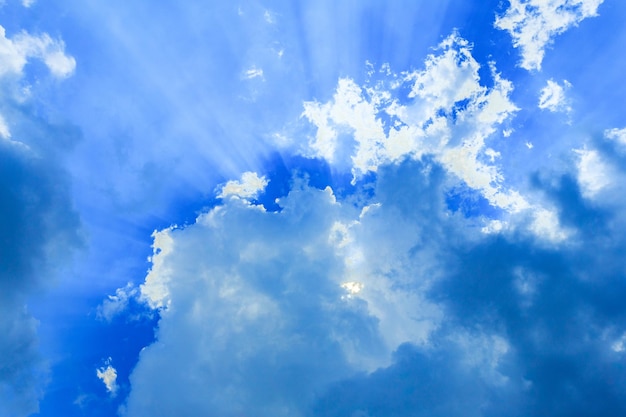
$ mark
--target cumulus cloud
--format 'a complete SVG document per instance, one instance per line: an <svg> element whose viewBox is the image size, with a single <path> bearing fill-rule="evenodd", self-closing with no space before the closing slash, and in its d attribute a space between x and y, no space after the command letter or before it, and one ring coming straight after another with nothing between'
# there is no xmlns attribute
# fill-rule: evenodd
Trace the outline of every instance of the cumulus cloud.
<svg viewBox="0 0 626 417"><path fill-rule="evenodd" d="M408 157L419 158L426 154L435 155L448 169L473 188L479 189L492 204L515 211L528 207L528 203L515 193L501 187L502 178L497 166L483 161L489 152L485 142L498 126L518 110L509 97L513 87L510 82L500 77L493 64L491 70L494 85L491 89L480 84L479 63L471 56L471 45L457 34L452 34L440 44L437 53L427 57L424 70L386 76L391 82L362 87L349 79L340 80L333 100L327 103L307 102L303 114L318 130L303 153L325 159L336 166L351 167L355 179L376 169L382 164Z"/></svg>
<svg viewBox="0 0 626 417"><path fill-rule="evenodd" d="M571 84L565 79L562 86L552 80L548 80L546 85L540 92L538 107L543 110L546 109L552 112L570 112L572 109L568 102L565 92L565 88L570 88Z"/></svg>
<svg viewBox="0 0 626 417"><path fill-rule="evenodd" d="M620 370L621 341L626 330L626 312L621 303L626 287L619 283L623 273L620 258L626 241L621 230L626 218L603 215L609 209L586 204L579 184L569 176L537 183L557 210L539 215L544 223L563 223L574 230L564 245L542 245L532 233L482 233L473 219L451 214L445 205L444 190L451 177L444 165L427 157L380 165L367 204L360 208L335 196L330 188L319 191L296 179L289 194L279 200L282 210L271 213L240 199L231 199L199 216L194 225L165 231L152 259L154 266L143 288L155 307L164 304L155 343L143 350L130 380L132 389L123 413L128 416L186 414L233 416L245 413L261 416L366 415L433 416L534 415L548 409L552 415L567 416L576 410L603 415L620 415L626 408L621 393L626 377ZM584 400L589 389L602 400ZM598 252L587 251L589 241L596 245Z"/></svg>
<svg viewBox="0 0 626 417"><path fill-rule="evenodd" d="M379 166L408 158L419 159L426 155L433 157L468 187L479 192L492 206L514 215L525 213L534 219L530 229L542 237L558 241L568 236L557 222L547 222L546 218L556 219L550 208L529 200L518 191L507 186L500 166L495 135L519 109L509 98L514 86L498 73L493 62L489 64L492 86L486 88L479 75L480 64L472 57L472 45L455 32L440 44L435 53L428 56L423 69L399 74L392 73L388 65L381 69L373 81L361 87L350 79L340 79L332 100L325 103L314 101L305 103L303 117L315 127L315 132L301 151L305 155L323 158L336 168L353 171L353 183L369 172L377 172Z"/></svg>
<svg viewBox="0 0 626 417"><path fill-rule="evenodd" d="M513 39L513 46L521 50L522 59L520 63L521 67L528 70L540 70L545 53L545 49L553 42L554 37L575 26L586 18L597 16L597 10L604 0L509 0L509 6L503 15L496 17L495 27L507 31Z"/></svg>
<svg viewBox="0 0 626 417"><path fill-rule="evenodd" d="M289 192L277 200L280 210L268 211L257 201L269 180L252 171L216 190L222 202L201 214L193 224L153 232L152 266L140 288L142 299L161 313L155 342L143 350L130 379L132 389L121 413L128 417L148 415L267 416L417 416L624 415L626 376L621 368L626 320L623 254L626 249L624 199L607 202L600 191L606 186L597 176L608 156L606 150L569 152L571 168L558 173L539 172L528 179L538 197L527 197L506 186L499 164L502 158L494 133L508 130L506 123L518 109L510 98L513 85L501 77L492 63L490 84L482 80L469 43L454 33L427 59L423 69L394 75L387 67L365 86L343 77L329 102L308 101L302 115L315 129L299 152L327 161L333 169L353 173L353 195L343 196L329 187L318 190L296 175L289 184ZM449 208L446 199L452 185L479 195L499 212L470 217ZM555 93L547 91L544 103L549 110ZM622 132L610 130L605 136L619 138Z"/></svg>

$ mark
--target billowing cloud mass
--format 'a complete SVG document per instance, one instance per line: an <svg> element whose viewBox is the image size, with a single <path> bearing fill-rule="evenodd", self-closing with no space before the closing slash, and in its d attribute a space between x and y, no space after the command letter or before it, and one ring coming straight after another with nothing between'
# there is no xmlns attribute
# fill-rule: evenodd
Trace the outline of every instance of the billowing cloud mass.
<svg viewBox="0 0 626 417"><path fill-rule="evenodd" d="M130 378L132 389L121 413L127 417L186 415L227 416L432 416L621 415L626 409L622 394L626 377L620 370L626 322L621 254L625 248L623 199L601 200L602 190L609 185L599 167L622 156L611 148L579 149L568 154L571 162L568 172L533 174L534 196L526 196L506 187L498 165L497 141L511 135L500 132L517 109L508 96L514 87L491 67L492 87L483 85L468 43L455 34L445 40L421 70L397 75L384 66L379 79L362 86L350 79L341 79L331 102L305 101L303 117L315 127L308 142L298 151L328 161L335 169L352 172L354 192L347 197L338 197L330 186L320 190L308 184L305 176L293 175L288 194L277 201L280 209L269 211L254 199L271 180L251 172L221 187L222 203L202 213L192 225L155 231L151 269L141 289L141 297L162 314L154 343L144 349ZM452 202L461 193L486 201L493 210L475 214L470 207L455 208ZM620 130L607 130L607 138L619 137Z"/></svg>
<svg viewBox="0 0 626 417"><path fill-rule="evenodd" d="M0 0L0 211L0 417L145 417L554 417L626 415L626 263L626 125L621 102L626 61L617 53L626 31L620 18L626 11L622 0L399 1L229 2L89 2Z"/></svg>
<svg viewBox="0 0 626 417"><path fill-rule="evenodd" d="M11 39L4 38L4 29L0 26L0 83L3 93L0 105L4 113L0 120L0 249L0 346L0 416L26 416L38 410L38 401L42 397L48 377L48 365L40 354L37 332L38 322L31 314L27 305L28 297L33 293L47 287L56 267L60 266L78 243L78 218L72 207L67 176L54 158L41 155L49 135L62 142L65 133L47 124L30 113L25 105L21 107L23 97L16 98L10 94L23 75L22 71L27 59L33 57L43 60L54 76L67 76L73 68L73 60L62 53L62 43L53 41L47 34L37 38L23 33ZM26 134L30 125L38 125L40 136Z"/></svg>
<svg viewBox="0 0 626 417"><path fill-rule="evenodd" d="M587 18L597 16L597 10L604 0L509 0L509 6L503 15L496 17L495 26L500 29L508 31L513 39L513 46L521 50L522 59L520 63L521 67L528 70L540 70L546 47L550 46L555 36L559 35Z"/></svg>

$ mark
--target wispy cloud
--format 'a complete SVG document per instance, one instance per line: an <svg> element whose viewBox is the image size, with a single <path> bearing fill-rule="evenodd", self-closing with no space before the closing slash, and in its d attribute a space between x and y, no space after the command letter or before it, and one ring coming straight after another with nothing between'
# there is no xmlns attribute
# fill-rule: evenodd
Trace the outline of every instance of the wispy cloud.
<svg viewBox="0 0 626 417"><path fill-rule="evenodd" d="M522 57L520 64L522 68L529 70L540 70L545 53L545 49L553 42L554 37L564 32L587 18L597 16L597 10L604 0L509 0L509 6L504 14L496 17L495 26L500 29L508 31L512 38L514 47L520 48Z"/></svg>

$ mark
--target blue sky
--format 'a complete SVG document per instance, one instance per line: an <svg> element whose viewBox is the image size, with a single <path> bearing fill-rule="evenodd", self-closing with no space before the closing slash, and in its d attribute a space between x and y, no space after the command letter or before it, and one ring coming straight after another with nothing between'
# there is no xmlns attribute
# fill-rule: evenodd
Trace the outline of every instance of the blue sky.
<svg viewBox="0 0 626 417"><path fill-rule="evenodd" d="M626 315L625 218L626 117L623 111L626 32L626 4L618 0L403 1L129 2L6 0L0 4L0 334L0 416L305 416L613 416L626 414Z"/></svg>

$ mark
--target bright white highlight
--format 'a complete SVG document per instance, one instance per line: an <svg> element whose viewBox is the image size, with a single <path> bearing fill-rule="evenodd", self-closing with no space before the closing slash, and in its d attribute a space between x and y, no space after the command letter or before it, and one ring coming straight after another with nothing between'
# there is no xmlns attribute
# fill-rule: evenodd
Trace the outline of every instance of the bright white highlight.
<svg viewBox="0 0 626 417"><path fill-rule="evenodd" d="M604 0L509 0L509 7L503 15L496 18L495 27L508 31L513 39L513 46L521 49L522 59L520 63L521 67L528 70L540 70L545 53L545 48L551 44L554 37L564 32L589 17L597 16L597 9Z"/></svg>

